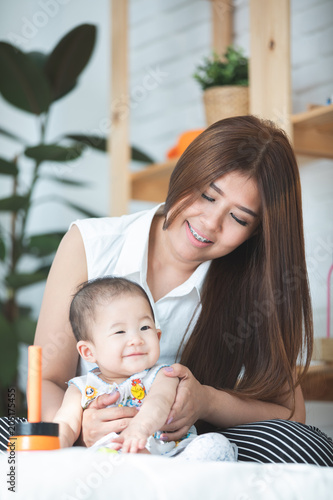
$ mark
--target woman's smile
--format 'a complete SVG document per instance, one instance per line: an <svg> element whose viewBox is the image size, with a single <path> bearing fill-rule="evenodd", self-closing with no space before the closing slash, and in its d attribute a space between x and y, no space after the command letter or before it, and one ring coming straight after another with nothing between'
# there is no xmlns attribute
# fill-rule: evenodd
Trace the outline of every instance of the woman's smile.
<svg viewBox="0 0 333 500"><path fill-rule="evenodd" d="M205 247L211 245L213 242L201 234L191 226L191 224L186 219L186 230L189 240L196 246L201 247Z"/></svg>

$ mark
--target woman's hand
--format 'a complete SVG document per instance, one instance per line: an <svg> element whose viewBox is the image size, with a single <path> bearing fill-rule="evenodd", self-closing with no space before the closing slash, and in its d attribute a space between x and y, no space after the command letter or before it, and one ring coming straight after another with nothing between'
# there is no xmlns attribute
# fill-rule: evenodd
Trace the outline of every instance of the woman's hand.
<svg viewBox="0 0 333 500"><path fill-rule="evenodd" d="M104 394L95 399L83 413L82 424L82 439L87 447L91 446L99 439L111 432L119 433L127 427L130 420L133 417L137 414L137 409L128 407L116 407L108 408L106 407L116 402L119 397L119 393L117 392L113 394Z"/></svg>
<svg viewBox="0 0 333 500"><path fill-rule="evenodd" d="M163 432L162 438L166 437L169 440L177 440L186 435L189 429L197 420L202 419L205 412L206 404L206 397L205 386L201 385L188 368L180 364L175 364L171 367L163 368L165 375L172 377L178 377L180 380L175 401L172 407L165 426L163 428Z"/></svg>

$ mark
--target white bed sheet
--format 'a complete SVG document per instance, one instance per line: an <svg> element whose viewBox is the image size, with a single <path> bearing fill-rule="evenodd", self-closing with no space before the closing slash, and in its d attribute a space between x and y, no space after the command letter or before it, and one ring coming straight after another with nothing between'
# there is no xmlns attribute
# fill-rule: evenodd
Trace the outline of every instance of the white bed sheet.
<svg viewBox="0 0 333 500"><path fill-rule="evenodd" d="M123 500L131 499L158 500L211 500L326 500L333 499L333 469L309 465L286 464L226 463L185 462L185 460L143 455L118 455L81 448L71 448L56 451L34 452L23 452L15 454L15 494L8 490L10 465L6 456L0 456L0 499L45 500L51 499L60 500L112 499Z"/></svg>

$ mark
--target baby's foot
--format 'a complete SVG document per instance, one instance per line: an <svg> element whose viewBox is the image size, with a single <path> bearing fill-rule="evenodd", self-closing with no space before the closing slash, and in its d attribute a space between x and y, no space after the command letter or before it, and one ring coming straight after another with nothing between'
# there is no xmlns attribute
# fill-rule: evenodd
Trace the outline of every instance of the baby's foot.
<svg viewBox="0 0 333 500"><path fill-rule="evenodd" d="M226 437L218 433L206 433L208 434L203 434L197 437L189 443L187 447L176 457L178 458L187 460L208 461L228 461L235 462L237 461L238 451L237 446L229 441Z"/></svg>

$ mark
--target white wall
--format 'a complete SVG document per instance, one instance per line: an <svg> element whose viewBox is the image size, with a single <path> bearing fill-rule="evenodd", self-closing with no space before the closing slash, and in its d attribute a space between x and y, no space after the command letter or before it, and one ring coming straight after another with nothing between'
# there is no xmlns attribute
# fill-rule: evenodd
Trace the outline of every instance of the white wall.
<svg viewBox="0 0 333 500"><path fill-rule="evenodd" d="M163 160L168 149L173 146L182 131L205 126L201 92L192 75L196 66L210 50L211 38L211 13L209 0L130 0L130 79L131 143L147 151L158 161ZM0 22L0 39L11 39L14 34L23 36L26 25L35 21L43 3L58 6L57 12L29 38L25 37L24 50L50 50L58 39L71 28L83 22L88 22L98 25L99 33L97 46L91 63L82 76L78 89L56 105L51 123L50 138L64 131L106 132L103 122L109 115L109 2L105 0L93 3L89 0L13 0L2 7ZM326 98L333 95L333 0L291 0L292 69L293 103L294 112L304 111L308 103L325 104ZM326 299L326 276L333 257L333 161L323 159L301 166L307 256L314 311L315 336L325 335ZM89 180L92 186L82 194L70 191L70 196L103 214L108 212L108 167L106 158L98 153L89 153L70 168L70 176ZM66 226L75 217L73 213L50 204L47 211L35 211L29 226L32 231ZM249 0L234 0L234 40L249 56ZM23 127L23 133L34 140L35 134L31 118L8 107L0 100L0 123L14 129ZM16 152L11 143L0 136L1 155L10 157ZM45 193L51 193L55 187L44 184L40 189ZM38 309L41 292L40 288L35 295L36 310ZM131 204L131 211L141 208L142 204ZM5 187L1 179L0 197ZM147 85L147 74L152 75ZM58 170L53 164L50 169Z"/></svg>
<svg viewBox="0 0 333 500"><path fill-rule="evenodd" d="M158 160L163 160L167 151L173 144L179 134L185 130L204 126L204 117L200 89L192 77L196 65L207 52L211 39L210 20L210 4L204 0L176 0L165 2L155 2L151 0L131 0L130 5L131 18L130 45L130 72L132 89L142 81L148 68L156 68L161 75L160 86L148 93L145 100L133 107L131 118L131 134L133 142L147 146L149 152Z"/></svg>

